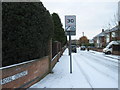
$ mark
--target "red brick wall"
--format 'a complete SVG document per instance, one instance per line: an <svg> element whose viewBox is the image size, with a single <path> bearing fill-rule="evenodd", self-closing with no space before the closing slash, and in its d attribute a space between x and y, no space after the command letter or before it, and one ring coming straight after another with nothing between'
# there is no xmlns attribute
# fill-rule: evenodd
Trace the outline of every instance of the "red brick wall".
<svg viewBox="0 0 120 90"><path fill-rule="evenodd" d="M118 51L113 51L112 54L116 55L120 55L120 52Z"/></svg>
<svg viewBox="0 0 120 90"><path fill-rule="evenodd" d="M112 45L113 50L112 54L116 55L120 55L120 45Z"/></svg>
<svg viewBox="0 0 120 90"><path fill-rule="evenodd" d="M101 48L91 48L90 50L101 52L103 52L103 49Z"/></svg>
<svg viewBox="0 0 120 90"><path fill-rule="evenodd" d="M54 68L55 64L59 61L59 59L65 50L66 49L66 45L65 47L63 47L59 53L53 57L53 58L51 62L51 68Z"/></svg>
<svg viewBox="0 0 120 90"><path fill-rule="evenodd" d="M6 68L0 69L1 71L2 69L2 79L0 76L0 80L20 73L26 71L28 72L28 74L17 79L2 85L3 90L5 88L27 88L34 84L40 80L44 77L49 73L50 66L51 64L51 69L53 68L58 61L60 57L66 48L67 47L62 48L62 51L59 52L55 58L54 57L50 64L49 59L49 57L47 56L37 60L31 61L26 63L26 62L23 64L24 63L13 66L11 66Z"/></svg>
<svg viewBox="0 0 120 90"><path fill-rule="evenodd" d="M53 68L58 61L60 57L61 53L59 52L53 59L51 63L51 68Z"/></svg>
<svg viewBox="0 0 120 90"><path fill-rule="evenodd" d="M19 78L15 80L8 83L2 85L2 88L17 88L21 87L26 88L38 81L38 80L47 74L48 74L49 68L49 60L48 56L45 57L40 59L29 63L19 65L8 68L2 70L2 79L7 78L5 77L9 77L22 72L24 71L28 71L28 74L25 76ZM39 77L39 79L34 79L37 77ZM31 81L34 80L33 82Z"/></svg>

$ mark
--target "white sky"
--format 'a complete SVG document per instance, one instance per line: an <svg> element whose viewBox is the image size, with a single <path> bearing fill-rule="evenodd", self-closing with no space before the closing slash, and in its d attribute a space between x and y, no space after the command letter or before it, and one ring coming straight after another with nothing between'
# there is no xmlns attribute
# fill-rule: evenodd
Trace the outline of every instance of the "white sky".
<svg viewBox="0 0 120 90"><path fill-rule="evenodd" d="M58 13L59 17L60 16L62 24L63 24L63 29L65 26L65 15L76 15L76 36L72 36L72 39L78 39L82 36L82 32L84 32L85 36L86 36L90 39L91 39L102 31L102 28L107 29L109 27L109 23L110 23L112 27L116 24L113 23L115 20L114 14L115 15L117 16L118 10L118 1L120 0L41 0L46 8L48 9L46 10L49 10L52 15L53 12Z"/></svg>

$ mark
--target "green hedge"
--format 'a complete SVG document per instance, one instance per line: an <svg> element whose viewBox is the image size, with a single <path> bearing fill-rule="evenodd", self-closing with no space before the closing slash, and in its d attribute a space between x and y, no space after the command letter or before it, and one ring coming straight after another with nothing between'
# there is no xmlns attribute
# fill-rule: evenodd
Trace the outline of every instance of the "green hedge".
<svg viewBox="0 0 120 90"><path fill-rule="evenodd" d="M53 30L53 23L52 18L50 14L46 9L41 2L6 2L2 3L2 65L5 66L18 63L29 60L37 59L42 57L48 55L48 42L52 36L54 31Z"/></svg>
<svg viewBox="0 0 120 90"><path fill-rule="evenodd" d="M57 13L53 13L52 16L52 17L54 24L54 30L53 41L57 41L61 42L62 46L63 47L67 42L67 36L65 34L65 30L64 32L63 26L61 22L61 20L58 14Z"/></svg>

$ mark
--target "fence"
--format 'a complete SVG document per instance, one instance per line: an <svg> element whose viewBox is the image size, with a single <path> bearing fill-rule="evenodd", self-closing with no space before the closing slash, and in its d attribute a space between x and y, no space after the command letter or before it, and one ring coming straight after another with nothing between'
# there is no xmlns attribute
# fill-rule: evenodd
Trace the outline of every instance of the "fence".
<svg viewBox="0 0 120 90"><path fill-rule="evenodd" d="M112 46L113 50L112 54L119 55L120 55L120 45L114 45Z"/></svg>
<svg viewBox="0 0 120 90"><path fill-rule="evenodd" d="M51 68L53 68L58 61L59 63L59 59L63 53L66 48L67 47L63 47L59 53L58 51L58 55L57 53L53 58L51 62Z"/></svg>
<svg viewBox="0 0 120 90"><path fill-rule="evenodd" d="M61 43L57 41L54 41L52 44L52 58L59 52L61 51Z"/></svg>

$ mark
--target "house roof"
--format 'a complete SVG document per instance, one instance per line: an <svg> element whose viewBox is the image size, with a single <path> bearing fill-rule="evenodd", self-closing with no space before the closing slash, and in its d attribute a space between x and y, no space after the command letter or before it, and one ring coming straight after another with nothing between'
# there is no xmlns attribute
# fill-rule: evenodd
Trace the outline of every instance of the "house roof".
<svg viewBox="0 0 120 90"><path fill-rule="evenodd" d="M119 29L120 29L120 26L116 26L116 27L111 28L113 29L108 29L103 32L100 33L93 38L99 37L101 37L105 36L105 34L116 31Z"/></svg>
<svg viewBox="0 0 120 90"><path fill-rule="evenodd" d="M117 27L114 27L108 31L108 33L111 32L117 31L119 27L120 26L115 26Z"/></svg>
<svg viewBox="0 0 120 90"><path fill-rule="evenodd" d="M100 37L101 37L105 36L105 32L102 32L100 33L93 38Z"/></svg>

